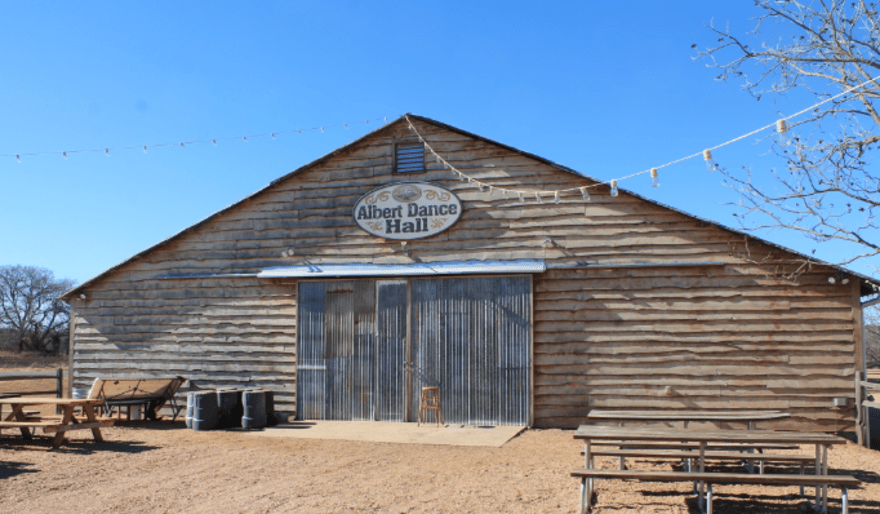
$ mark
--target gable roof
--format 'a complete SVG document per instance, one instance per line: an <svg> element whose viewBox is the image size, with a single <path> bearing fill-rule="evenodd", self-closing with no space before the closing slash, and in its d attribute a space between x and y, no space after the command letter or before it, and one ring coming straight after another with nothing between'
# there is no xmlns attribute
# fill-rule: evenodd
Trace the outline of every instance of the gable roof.
<svg viewBox="0 0 880 514"><path fill-rule="evenodd" d="M496 146L547 165L558 170L598 183L606 182L576 171L568 167L536 155L423 116L408 113L394 120L279 178L274 180L264 187L148 248L117 264L57 297L67 302L73 296L117 270L197 229L214 219L234 209L238 206L262 194L277 184L318 166L330 159L356 146L363 141L400 123L405 123L407 118L436 126L455 133ZM714 221L699 217L625 189L618 188L628 195L703 223L711 225L732 234L743 237L800 257L807 263L829 267L859 279L861 284L861 297L876 294L880 288L880 281L871 277L857 273L840 266L819 260L807 255L760 238L731 228Z"/></svg>

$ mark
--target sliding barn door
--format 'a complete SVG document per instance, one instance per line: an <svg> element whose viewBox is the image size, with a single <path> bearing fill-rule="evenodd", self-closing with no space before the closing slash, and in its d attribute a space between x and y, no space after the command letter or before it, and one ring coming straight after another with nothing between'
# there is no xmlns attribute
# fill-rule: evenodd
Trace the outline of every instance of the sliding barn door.
<svg viewBox="0 0 880 514"><path fill-rule="evenodd" d="M402 281L359 281L306 282L300 283L300 317L298 399L298 418L305 419L403 421L405 414L405 385L406 283Z"/></svg>
<svg viewBox="0 0 880 514"><path fill-rule="evenodd" d="M376 419L380 421L406 421L406 396L407 392L406 373L407 354L406 349L407 319L407 282L403 280L377 282L377 324L376 353Z"/></svg>
<svg viewBox="0 0 880 514"><path fill-rule="evenodd" d="M444 417L447 423L478 425L524 425L529 423L531 332L531 277L488 277L481 278L420 279L412 281L413 336L412 350L412 408L418 413L419 390L424 386L439 386Z"/></svg>
<svg viewBox="0 0 880 514"><path fill-rule="evenodd" d="M479 425L524 425L529 423L531 364L531 278L527 277L507 277L307 282L300 283L298 406L298 419L415 421L419 407L420 390L424 386L439 386L445 421L449 423Z"/></svg>

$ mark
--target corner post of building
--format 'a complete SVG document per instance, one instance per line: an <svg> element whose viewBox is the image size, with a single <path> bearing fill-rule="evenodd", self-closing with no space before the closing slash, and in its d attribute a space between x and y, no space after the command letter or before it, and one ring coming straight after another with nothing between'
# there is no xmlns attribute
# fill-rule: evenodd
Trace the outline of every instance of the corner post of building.
<svg viewBox="0 0 880 514"><path fill-rule="evenodd" d="M852 309L853 317L854 367L855 397L854 406L856 410L855 415L855 428L857 444L864 445L866 432L866 412L862 405L864 393L860 382L866 378L866 352L864 341L863 305L861 301L861 281L855 280L851 284Z"/></svg>
<svg viewBox="0 0 880 514"><path fill-rule="evenodd" d="M76 309L73 304L76 300L71 299L71 307L69 317L69 324L68 361L68 381L66 394L68 398L72 398L74 363L75 326L76 325L77 313Z"/></svg>

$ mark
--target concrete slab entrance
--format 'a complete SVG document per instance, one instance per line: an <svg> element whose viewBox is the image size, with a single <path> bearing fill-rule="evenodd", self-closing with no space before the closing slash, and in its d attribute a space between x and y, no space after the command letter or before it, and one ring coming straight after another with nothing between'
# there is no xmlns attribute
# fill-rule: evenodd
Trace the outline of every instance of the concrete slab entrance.
<svg viewBox="0 0 880 514"><path fill-rule="evenodd" d="M266 437L285 437L379 442L411 444L496 447L500 447L526 428L521 426L472 426L452 425L438 426L433 424L419 426L415 423L380 422L370 421L321 421L297 421L249 433L255 436Z"/></svg>

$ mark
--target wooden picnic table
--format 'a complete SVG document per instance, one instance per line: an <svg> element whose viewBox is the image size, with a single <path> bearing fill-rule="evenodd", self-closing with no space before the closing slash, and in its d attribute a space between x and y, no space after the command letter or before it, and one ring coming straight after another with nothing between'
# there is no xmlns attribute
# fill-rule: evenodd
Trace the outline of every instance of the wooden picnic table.
<svg viewBox="0 0 880 514"><path fill-rule="evenodd" d="M52 448L58 448L62 444L66 432L72 430L90 429L96 442L104 441L99 427L113 425L113 419L97 419L95 412L95 407L101 404L103 400L95 399L75 399L31 397L0 398L0 429L7 428L18 428L24 438L28 440L32 438L31 429L42 428L45 433L54 433ZM61 416L30 416L23 410L26 406L50 405L58 407L61 411ZM8 405L12 408L10 414L4 414L3 405ZM74 412L76 408L82 408L82 413L79 420Z"/></svg>
<svg viewBox="0 0 880 514"><path fill-rule="evenodd" d="M672 409L666 410L621 410L591 409L586 416L589 421L603 420L632 421L664 421L683 422L683 427L687 428L689 422L738 422L747 423L749 430L754 429L754 424L759 421L776 420L790 417L789 413L773 410L676 410Z"/></svg>
<svg viewBox="0 0 880 514"><path fill-rule="evenodd" d="M729 430L725 429L705 430L697 430L662 427L655 428L637 427L617 427L582 425L574 432L574 438L584 440L584 469L593 470L592 443L601 441L648 442L681 443L683 448L690 448L689 444L698 443L697 464L698 473L705 474L706 450L707 446L715 444L745 444L751 447L759 447L763 444L815 445L815 475L820 476L828 476L828 447L846 441L838 436L825 433L761 430ZM814 482L816 486L816 505L822 505L827 512L827 486ZM582 511L592 494L592 478L582 481L581 499ZM701 503L704 483L700 483Z"/></svg>

